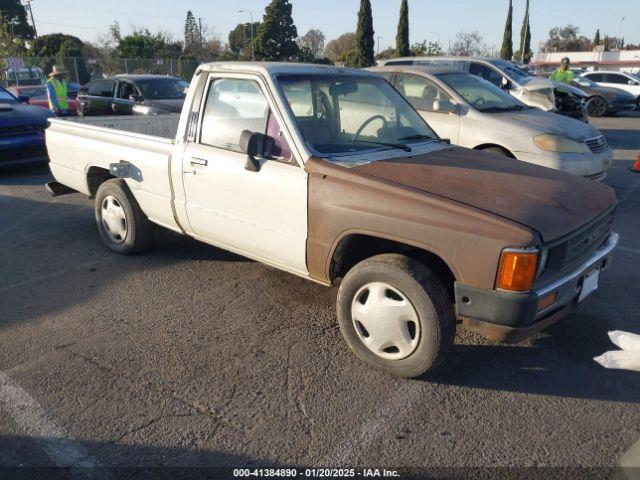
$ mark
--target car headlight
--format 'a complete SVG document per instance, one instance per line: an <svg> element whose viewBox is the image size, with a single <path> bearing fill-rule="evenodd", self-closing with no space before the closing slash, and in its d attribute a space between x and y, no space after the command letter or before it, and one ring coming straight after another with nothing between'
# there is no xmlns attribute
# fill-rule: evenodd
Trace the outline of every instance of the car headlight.
<svg viewBox="0 0 640 480"><path fill-rule="evenodd" d="M536 146L542 150L551 152L564 153L583 153L584 151L583 145L576 141L563 136L552 134L542 134L537 136L533 139Z"/></svg>

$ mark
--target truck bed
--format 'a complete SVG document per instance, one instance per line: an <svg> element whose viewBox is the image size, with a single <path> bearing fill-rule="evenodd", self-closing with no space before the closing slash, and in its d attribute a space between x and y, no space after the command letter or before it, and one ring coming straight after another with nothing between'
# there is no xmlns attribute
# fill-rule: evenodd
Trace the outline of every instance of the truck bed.
<svg viewBox="0 0 640 480"><path fill-rule="evenodd" d="M132 176L124 179L143 210L153 222L175 230L180 230L172 215L170 172L170 160L180 117L179 114L147 117L124 116L92 117L79 117L64 119L51 119L49 127L46 132L46 140L50 161L50 168L57 181L73 189L90 196L95 194L90 181L92 175L101 174L109 170L109 165L127 161L131 166Z"/></svg>

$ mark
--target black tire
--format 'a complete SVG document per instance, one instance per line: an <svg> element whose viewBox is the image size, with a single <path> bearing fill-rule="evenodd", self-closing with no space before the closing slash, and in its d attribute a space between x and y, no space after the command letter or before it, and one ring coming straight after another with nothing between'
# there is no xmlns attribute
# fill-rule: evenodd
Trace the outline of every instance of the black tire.
<svg viewBox="0 0 640 480"><path fill-rule="evenodd" d="M597 118L605 116L608 112L608 105L605 99L599 96L595 96L588 99L585 106L586 111L589 116Z"/></svg>
<svg viewBox="0 0 640 480"><path fill-rule="evenodd" d="M454 341L456 326L453 304L444 286L437 276L423 264L406 256L397 254L385 254L370 258L358 264L349 271L340 285L337 302L337 313L340 329L346 342L355 355L365 362L379 369L399 377L414 378L435 370L445 359ZM420 336L414 351L408 357L396 360L392 360L379 356L365 345L356 328L352 313L352 304L360 290L373 282L383 282L395 288L407 298L416 311L420 325Z"/></svg>
<svg viewBox="0 0 640 480"><path fill-rule="evenodd" d="M95 200L95 217L99 233L103 242L110 250L123 255L128 255L140 253L150 248L152 237L152 231L151 224L146 216L142 211L123 179L110 179L99 186ZM119 242L113 239L106 224L103 220L102 208L105 201L109 197L113 198L124 213L126 234Z"/></svg>

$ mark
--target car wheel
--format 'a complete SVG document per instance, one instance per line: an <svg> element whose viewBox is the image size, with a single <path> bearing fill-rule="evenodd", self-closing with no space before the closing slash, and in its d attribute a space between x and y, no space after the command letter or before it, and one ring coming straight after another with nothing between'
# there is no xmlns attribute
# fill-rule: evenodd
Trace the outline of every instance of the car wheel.
<svg viewBox="0 0 640 480"><path fill-rule="evenodd" d="M354 354L368 364L399 377L413 378L434 370L443 362L454 340L456 325L453 305L445 287L436 275L423 264L406 256L394 254L386 254L373 257L358 264L349 271L340 285L337 303L338 320L343 337Z"/></svg>
<svg viewBox="0 0 640 480"><path fill-rule="evenodd" d="M586 111L589 116L594 117L600 117L604 116L607 112L608 108L607 102L601 97L592 97L587 101L586 106Z"/></svg>
<svg viewBox="0 0 640 480"><path fill-rule="evenodd" d="M152 235L151 224L140 208L123 179L112 179L102 183L97 192L95 202L95 216L99 232L104 244L111 250L117 253L127 255L143 252L150 247Z"/></svg>

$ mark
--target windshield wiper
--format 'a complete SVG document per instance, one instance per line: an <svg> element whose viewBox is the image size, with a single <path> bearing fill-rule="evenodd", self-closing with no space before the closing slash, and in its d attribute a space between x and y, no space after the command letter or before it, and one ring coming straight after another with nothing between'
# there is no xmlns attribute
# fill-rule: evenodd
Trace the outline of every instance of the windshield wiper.
<svg viewBox="0 0 640 480"><path fill-rule="evenodd" d="M399 141L408 140L418 140L425 139L432 140L436 140L436 139L428 135L422 134L414 134L416 135L411 135L399 138L398 139Z"/></svg>
<svg viewBox="0 0 640 480"><path fill-rule="evenodd" d="M489 107L481 110L479 111L487 113L498 112L519 111L521 111L526 109L529 107L518 105L514 105L516 106L508 107Z"/></svg>
<svg viewBox="0 0 640 480"><path fill-rule="evenodd" d="M359 140L352 140L352 143L362 143L376 145L384 146L397 149L402 150L406 152L412 152L412 150L409 146L400 144L383 142L378 142L362 140L357 139Z"/></svg>

